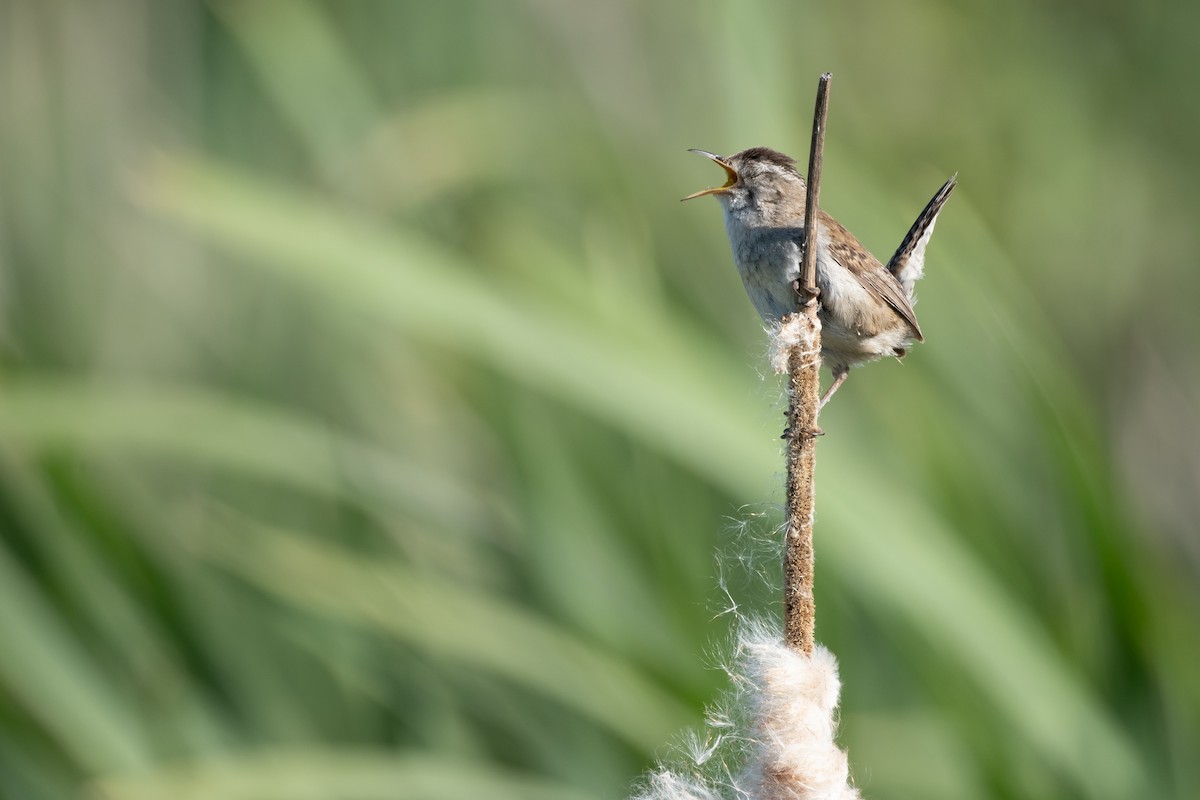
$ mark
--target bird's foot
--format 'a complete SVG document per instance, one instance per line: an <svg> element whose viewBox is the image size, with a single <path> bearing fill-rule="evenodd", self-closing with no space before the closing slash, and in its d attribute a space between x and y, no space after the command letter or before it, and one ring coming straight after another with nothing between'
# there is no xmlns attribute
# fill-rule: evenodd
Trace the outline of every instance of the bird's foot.
<svg viewBox="0 0 1200 800"><path fill-rule="evenodd" d="M786 428L780 438L786 440L791 440L795 438L815 438L826 434L820 427L815 427L810 429L801 429L798 433L798 437L794 435L791 428Z"/></svg>
<svg viewBox="0 0 1200 800"><path fill-rule="evenodd" d="M792 281L792 289L804 305L809 301L818 299L821 293L819 287L815 286L808 288L803 287L800 280L798 278Z"/></svg>

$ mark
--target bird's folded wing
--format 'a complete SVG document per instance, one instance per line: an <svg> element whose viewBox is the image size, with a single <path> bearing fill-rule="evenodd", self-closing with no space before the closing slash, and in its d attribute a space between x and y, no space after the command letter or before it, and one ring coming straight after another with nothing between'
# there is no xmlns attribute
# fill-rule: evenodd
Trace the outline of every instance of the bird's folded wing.
<svg viewBox="0 0 1200 800"><path fill-rule="evenodd" d="M855 273L857 278L866 289L882 299L898 313L911 327L917 341L924 342L924 337L907 294L899 283L892 275L881 268Z"/></svg>
<svg viewBox="0 0 1200 800"><path fill-rule="evenodd" d="M818 216L822 227L827 233L826 239L829 255L850 272L868 291L888 304L910 325L917 340L923 342L924 338L908 295L897 279L839 223L823 211Z"/></svg>

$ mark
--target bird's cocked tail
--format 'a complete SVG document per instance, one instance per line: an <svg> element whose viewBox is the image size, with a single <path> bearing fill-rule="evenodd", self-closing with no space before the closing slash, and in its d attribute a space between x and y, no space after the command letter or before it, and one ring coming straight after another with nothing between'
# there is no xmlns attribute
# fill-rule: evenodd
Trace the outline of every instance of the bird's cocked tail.
<svg viewBox="0 0 1200 800"><path fill-rule="evenodd" d="M946 181L929 202L913 224L895 253L889 261L886 268L900 283L911 301L915 284L923 275L924 268L925 250L932 235L938 214L956 186L956 175Z"/></svg>

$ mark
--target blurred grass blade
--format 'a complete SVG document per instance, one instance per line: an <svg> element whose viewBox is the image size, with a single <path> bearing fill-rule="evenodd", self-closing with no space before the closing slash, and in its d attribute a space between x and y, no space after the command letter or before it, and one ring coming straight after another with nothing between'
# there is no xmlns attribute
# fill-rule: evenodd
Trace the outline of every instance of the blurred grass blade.
<svg viewBox="0 0 1200 800"><path fill-rule="evenodd" d="M348 752L318 750L302 752L279 752L236 759L196 763L137 776L111 778L95 783L94 794L107 800L329 800L334 797L367 800L471 800L484 797L494 800L596 800L594 795L583 793L564 783L494 767L482 766L479 761L455 760L436 754Z"/></svg>
<svg viewBox="0 0 1200 800"><path fill-rule="evenodd" d="M512 680L531 691L546 695L601 724L636 747L652 750L690 718L687 709L634 670L561 629L498 596L422 574L398 562L358 556L289 535L258 528L240 528L237 534L214 531L193 542L200 556L210 558L254 584L304 608L377 630L435 655Z"/></svg>
<svg viewBox="0 0 1200 800"><path fill-rule="evenodd" d="M488 285L455 255L412 231L387 231L227 168L185 157L159 160L138 185L141 198L154 209L200 231L354 313L368 313L413 335L451 346L513 376L566 399L666 450L691 468L720 482L732 471L745 477L744 490L763 485L772 473L762 451L728 425L725 415L730 406L745 408L750 418L759 419L759 411L739 388L707 381L720 357L677 341L669 324L658 327L649 338L646 330L599 327L529 302L496 285ZM703 387L701 392L682 401L677 386ZM712 459L713 452L723 453L723 463Z"/></svg>
<svg viewBox="0 0 1200 800"><path fill-rule="evenodd" d="M346 180L378 205L386 205L394 210L419 208L424 203L441 202L452 192L473 188L490 181L519 178L531 160L544 164L548 155L543 147L555 120L547 103L531 92L488 88L475 88L439 94L436 98L403 110L380 122L359 149L349 155Z"/></svg>
<svg viewBox="0 0 1200 800"><path fill-rule="evenodd" d="M268 93L328 177L333 177L376 123L379 116L378 106L358 70L353 56L320 6L308 0L257 0L250 2L235 1L214 3L216 10L237 36Z"/></svg>
<svg viewBox="0 0 1200 800"><path fill-rule="evenodd" d="M827 564L852 581L861 593L902 617L937 653L949 655L973 678L1007 720L1014 732L1049 764L1066 773L1090 797L1115 799L1145 795L1148 775L1137 751L1081 683L1061 662L1052 643L1029 614L1019 608L986 569L939 520L928 514L916 501L888 488L886 480L830 449L822 454L823 485L870 486L871 503L823 500L820 512L826 530L837 534L821 537L819 548Z"/></svg>
<svg viewBox="0 0 1200 800"><path fill-rule="evenodd" d="M37 460L12 458L0 450L0 486L14 523L20 530L36 532L36 538L26 544L37 554L24 553L27 563L40 564L39 581L56 588L55 600L71 610L73 630L86 632L82 634L92 652L119 653L122 679L134 685L175 687L170 699L174 729L200 750L231 739L220 716L197 688L177 651L160 636L153 610L146 607L141 593L129 584L129 575L114 566L113 554L105 547L106 542L76 518L79 508L68 508L34 464ZM146 699L149 707L162 698Z"/></svg>
<svg viewBox="0 0 1200 800"><path fill-rule="evenodd" d="M143 736L132 698L125 697L74 639L29 575L25 574L6 548L0 545L0 640L4 656L0 660L0 677L5 693L36 717L77 763L92 771L141 768L152 762L152 748Z"/></svg>
<svg viewBox="0 0 1200 800"><path fill-rule="evenodd" d="M179 458L321 493L362 494L384 507L414 511L458 530L482 516L476 499L453 479L347 438L286 411L195 387L100 384L93 382L50 380L24 380L4 384L0 394L0 440L41 448L63 447Z"/></svg>

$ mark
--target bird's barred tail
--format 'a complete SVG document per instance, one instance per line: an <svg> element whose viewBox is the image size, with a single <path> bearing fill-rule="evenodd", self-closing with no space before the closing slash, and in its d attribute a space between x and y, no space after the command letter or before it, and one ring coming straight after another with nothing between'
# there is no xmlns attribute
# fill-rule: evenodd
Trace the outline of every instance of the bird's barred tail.
<svg viewBox="0 0 1200 800"><path fill-rule="evenodd" d="M887 268L903 286L907 294L911 297L914 283L923 275L924 252L932 233L938 214L956 186L956 175L949 178L928 203L908 232L897 250L887 264Z"/></svg>

